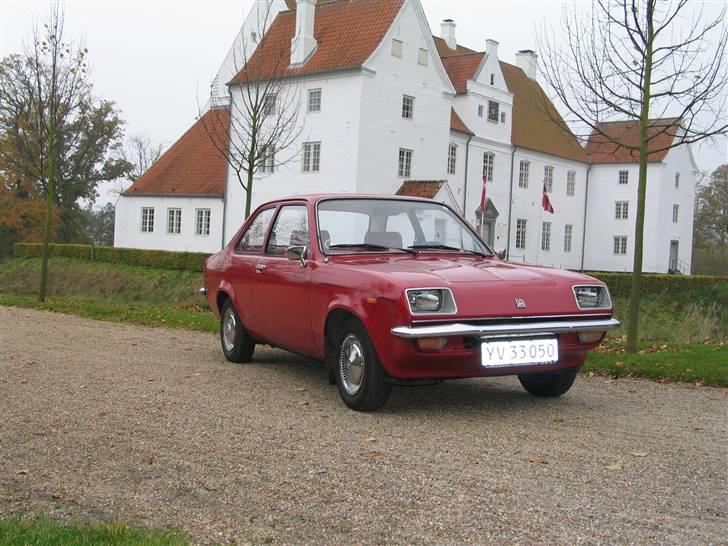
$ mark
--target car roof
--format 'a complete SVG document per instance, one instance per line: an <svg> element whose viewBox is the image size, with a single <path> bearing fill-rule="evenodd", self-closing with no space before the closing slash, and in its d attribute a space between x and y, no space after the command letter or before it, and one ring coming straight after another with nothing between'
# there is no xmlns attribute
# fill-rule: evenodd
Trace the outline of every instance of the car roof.
<svg viewBox="0 0 728 546"><path fill-rule="evenodd" d="M436 202L431 199L417 197L375 194L338 193L329 194L322 193L318 194L293 195L268 201L258 206L261 207L268 205L277 204L282 202L299 201L305 201L312 205L324 200L337 199L367 199L390 200L415 201L426 202Z"/></svg>

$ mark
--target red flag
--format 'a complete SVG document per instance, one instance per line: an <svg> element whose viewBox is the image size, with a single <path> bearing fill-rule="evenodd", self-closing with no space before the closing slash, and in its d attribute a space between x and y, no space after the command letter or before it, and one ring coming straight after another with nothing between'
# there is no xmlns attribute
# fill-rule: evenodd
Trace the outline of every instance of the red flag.
<svg viewBox="0 0 728 546"><path fill-rule="evenodd" d="M543 191L542 204L542 206L543 210L550 213L554 214L554 209L550 201L550 199L547 193L546 185L544 181Z"/></svg>
<svg viewBox="0 0 728 546"><path fill-rule="evenodd" d="M480 208L483 212L485 210L486 202L486 188L487 178L485 175L483 178L482 194L481 197Z"/></svg>

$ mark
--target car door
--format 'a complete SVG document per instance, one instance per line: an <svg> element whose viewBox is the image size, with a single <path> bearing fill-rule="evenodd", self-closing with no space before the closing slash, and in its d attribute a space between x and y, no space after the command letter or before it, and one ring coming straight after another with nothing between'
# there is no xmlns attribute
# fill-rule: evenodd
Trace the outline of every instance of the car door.
<svg viewBox="0 0 728 546"><path fill-rule="evenodd" d="M233 252L230 256L229 281L233 288L236 309L247 331L256 337L261 334L259 317L253 304L252 295L254 291L254 285L258 280L255 274L255 268L264 249L266 237L276 209L272 207L260 211L238 241Z"/></svg>
<svg viewBox="0 0 728 546"><path fill-rule="evenodd" d="M287 259L287 250L289 246L306 246L310 253L311 245L307 205L303 204L281 205L269 234L264 253L258 260L255 269L255 282L252 296L256 315L264 338L280 346L302 353L312 354L314 346L310 309L310 268L302 265L300 261Z"/></svg>

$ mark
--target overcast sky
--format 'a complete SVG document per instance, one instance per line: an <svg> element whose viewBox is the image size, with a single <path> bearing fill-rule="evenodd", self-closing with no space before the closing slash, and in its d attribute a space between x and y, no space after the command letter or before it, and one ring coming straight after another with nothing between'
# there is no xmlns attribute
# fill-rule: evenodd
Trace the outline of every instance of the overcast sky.
<svg viewBox="0 0 728 546"><path fill-rule="evenodd" d="M146 134L154 141L170 145L192 124L198 111L198 100L204 104L208 88L252 4L252 0L209 1L117 1L109 0L79 1L65 2L67 36L84 41L88 48L96 94L116 102L126 123L126 135ZM433 33L439 36L441 19L452 18L457 24L456 34L459 43L477 50L485 50L485 39L498 40L500 60L514 63L516 50L536 49L535 28L547 20L557 25L563 9L562 0L422 0ZM24 40L28 40L34 22L43 19L49 9L46 1L0 0L0 58L22 50ZM722 143L700 147L697 156L701 170L712 170L720 164L728 162L728 145ZM725 0L707 0L706 11L714 17Z"/></svg>

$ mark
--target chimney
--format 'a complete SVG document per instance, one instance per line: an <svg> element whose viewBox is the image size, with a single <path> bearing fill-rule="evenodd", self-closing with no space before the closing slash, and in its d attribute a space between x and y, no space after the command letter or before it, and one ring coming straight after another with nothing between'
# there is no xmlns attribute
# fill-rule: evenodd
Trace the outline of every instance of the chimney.
<svg viewBox="0 0 728 546"><path fill-rule="evenodd" d="M317 42L314 37L314 24L316 4L316 0L296 0L296 34L291 41L291 65L299 66L305 64L316 48Z"/></svg>
<svg viewBox="0 0 728 546"><path fill-rule="evenodd" d="M498 47L499 43L496 41L489 38L486 42L486 53L488 57L493 56L497 62L498 59Z"/></svg>
<svg viewBox="0 0 728 546"><path fill-rule="evenodd" d="M532 50L521 50L516 55L516 65L523 70L528 77L535 80L537 78L538 66L538 55Z"/></svg>
<svg viewBox="0 0 728 546"><path fill-rule="evenodd" d="M456 23L451 19L446 19L441 22L441 37L446 43L449 49L455 50L457 47L457 43L455 33Z"/></svg>

